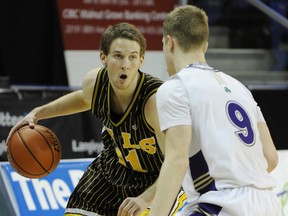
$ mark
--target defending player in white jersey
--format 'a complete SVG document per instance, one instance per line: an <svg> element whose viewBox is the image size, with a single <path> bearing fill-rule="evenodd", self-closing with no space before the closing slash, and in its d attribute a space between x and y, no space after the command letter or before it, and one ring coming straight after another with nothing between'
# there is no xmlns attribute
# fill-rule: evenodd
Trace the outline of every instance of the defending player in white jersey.
<svg viewBox="0 0 288 216"><path fill-rule="evenodd" d="M156 193L151 211L150 216L166 216L182 184L189 202L184 208L181 215L197 216L202 215L237 216L281 216L281 205L273 190L275 183L269 173L276 167L278 160L277 152L260 109L249 90L237 80L228 75L209 66L206 62L205 55L208 45L208 17L204 11L194 6L181 6L169 13L164 23L163 49L170 78L160 87L157 93L157 107L161 129L165 134L165 158L158 181Z"/></svg>

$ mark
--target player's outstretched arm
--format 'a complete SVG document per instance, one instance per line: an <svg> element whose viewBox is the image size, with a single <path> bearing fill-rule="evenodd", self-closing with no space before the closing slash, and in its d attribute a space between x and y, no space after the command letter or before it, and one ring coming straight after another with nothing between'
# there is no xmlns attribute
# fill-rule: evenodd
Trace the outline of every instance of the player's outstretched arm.
<svg viewBox="0 0 288 216"><path fill-rule="evenodd" d="M55 117L68 115L85 111L91 108L91 100L93 92L94 84L98 70L96 68L95 70L88 72L84 79L82 89L73 92L63 96L51 102L41 106L35 108L15 125L10 131L6 140L7 144L12 134L17 130L24 125L28 124L32 129L37 124L39 120Z"/></svg>
<svg viewBox="0 0 288 216"><path fill-rule="evenodd" d="M10 131L7 138L6 143L8 142L12 134L21 127L28 124L32 129L39 120L46 119L59 116L67 115L82 111L89 109L89 104L83 100L82 94L82 90L79 90L66 95L59 98L47 104L35 108L22 119L18 122L16 124Z"/></svg>

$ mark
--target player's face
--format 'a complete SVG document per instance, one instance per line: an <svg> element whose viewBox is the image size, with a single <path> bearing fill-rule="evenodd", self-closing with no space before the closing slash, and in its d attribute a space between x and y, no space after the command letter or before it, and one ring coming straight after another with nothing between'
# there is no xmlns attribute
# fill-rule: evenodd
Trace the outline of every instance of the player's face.
<svg viewBox="0 0 288 216"><path fill-rule="evenodd" d="M106 57L103 53L101 57L103 62L107 67L108 71L108 75L112 86L119 89L124 90L130 87L132 83L137 82L138 70L141 66L145 57L140 56L140 45L135 41L130 40L122 38L118 38L113 41L110 47L109 53Z"/></svg>

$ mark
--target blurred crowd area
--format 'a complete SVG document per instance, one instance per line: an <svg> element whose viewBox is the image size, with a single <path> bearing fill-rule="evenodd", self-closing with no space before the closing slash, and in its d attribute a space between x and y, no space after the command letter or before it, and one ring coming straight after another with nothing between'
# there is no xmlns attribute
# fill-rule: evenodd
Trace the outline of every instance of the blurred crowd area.
<svg viewBox="0 0 288 216"><path fill-rule="evenodd" d="M271 49L275 58L278 59L279 64L276 64L272 70L288 70L288 29L283 26L254 6L249 3L249 1L243 0L188 0L188 4L195 5L204 9L207 13L209 17L209 22L210 26L218 26L227 27L229 30L229 48L252 48ZM287 19L288 17L288 0L257 0L266 5Z"/></svg>

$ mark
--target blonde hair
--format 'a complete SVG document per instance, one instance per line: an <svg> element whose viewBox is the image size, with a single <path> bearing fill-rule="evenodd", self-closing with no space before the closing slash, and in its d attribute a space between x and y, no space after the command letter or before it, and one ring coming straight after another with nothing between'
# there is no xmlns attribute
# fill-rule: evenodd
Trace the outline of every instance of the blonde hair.
<svg viewBox="0 0 288 216"><path fill-rule="evenodd" d="M191 49L198 49L205 45L208 40L209 34L208 17L205 12L205 11L201 9L191 5L181 6L177 7L167 15L163 25L163 32L164 36L170 35L174 37L177 41L180 47L183 51L187 51Z"/></svg>

